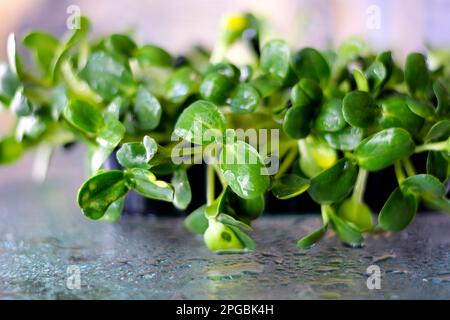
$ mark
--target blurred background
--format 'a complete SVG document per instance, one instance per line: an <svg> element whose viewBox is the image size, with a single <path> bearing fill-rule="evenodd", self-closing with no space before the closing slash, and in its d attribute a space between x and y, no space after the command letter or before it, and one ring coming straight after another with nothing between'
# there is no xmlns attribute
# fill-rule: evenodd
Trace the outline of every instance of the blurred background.
<svg viewBox="0 0 450 320"><path fill-rule="evenodd" d="M285 39L295 48L306 46L314 46L320 48L335 47L344 40L355 35L365 38L374 50L393 49L395 58L402 62L409 51L424 51L427 46L436 47L450 47L450 0L255 0L117 0L113 1L101 0L91 1L82 0L0 0L0 60L4 60L6 55L5 43L9 32L15 32L19 38L32 29L41 29L61 36L66 30L66 22L69 16L66 9L74 4L79 7L82 14L88 16L93 23L93 37L107 33L134 30L138 42L150 42L161 46L172 52L181 54L197 43L212 48L218 31L218 26L223 16L227 13L249 11L266 18L273 31L273 36ZM13 170L9 167L0 167L0 188L10 180L18 179L19 176L29 180L31 163L29 154L19 164L13 165L18 170ZM64 171L64 175L73 175L74 179L81 181L83 166L74 164L68 173L66 168L70 167L70 161L78 162L78 157L57 154L53 164L61 164L57 157L64 157L64 164L54 166L50 174ZM0 115L0 134L6 132L11 124L12 120L6 112Z"/></svg>
<svg viewBox="0 0 450 320"><path fill-rule="evenodd" d="M197 43L212 46L217 32L220 19L225 13L249 10L266 18L274 29L275 36L280 36L288 40L294 47L307 46L323 47L339 43L350 36L357 35L365 37L375 48L392 47L401 56L412 50L423 50L425 44L436 46L450 46L450 0L259 0L95 0L0 0L0 43L4 43L8 34L13 31L20 35L32 28L39 28L60 35L66 30L67 8L72 5L78 5L83 14L92 19L94 35L117 31L135 29L138 40L158 44L172 51L182 51ZM0 50L0 57L4 58L6 50Z"/></svg>

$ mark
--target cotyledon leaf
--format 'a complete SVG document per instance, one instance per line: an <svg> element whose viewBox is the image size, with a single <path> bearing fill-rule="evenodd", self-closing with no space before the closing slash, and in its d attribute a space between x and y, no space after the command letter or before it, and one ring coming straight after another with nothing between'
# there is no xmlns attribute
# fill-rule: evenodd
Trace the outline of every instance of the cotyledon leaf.
<svg viewBox="0 0 450 320"><path fill-rule="evenodd" d="M137 168L133 168L125 171L126 180L128 187L133 189L145 197L157 200L171 202L173 201L174 193L173 188L166 182L161 180L157 180L156 176L151 172L145 169Z"/></svg>
<svg viewBox="0 0 450 320"><path fill-rule="evenodd" d="M234 143L227 143L223 148L220 155L220 168L223 175L228 184L234 192L244 199L251 199L259 196L268 189L270 182L268 171L257 151L250 145L242 141L238 141Z"/></svg>
<svg viewBox="0 0 450 320"><path fill-rule="evenodd" d="M200 100L195 102L185 109L179 117L175 125L174 133L178 136L188 141L202 145L211 143L214 138L218 138L225 134L226 124L225 117L215 104L204 100Z"/></svg>
<svg viewBox="0 0 450 320"><path fill-rule="evenodd" d="M414 152L415 145L408 131L400 128L390 128L381 131L363 140L355 149L354 154L360 167L370 171L378 171L392 164L396 161L409 156Z"/></svg>
<svg viewBox="0 0 450 320"><path fill-rule="evenodd" d="M87 180L81 187L78 193L78 203L86 217L96 220L102 218L110 205L124 196L129 191L125 181L124 173L119 170L112 170L110 171L105 171L101 172Z"/></svg>

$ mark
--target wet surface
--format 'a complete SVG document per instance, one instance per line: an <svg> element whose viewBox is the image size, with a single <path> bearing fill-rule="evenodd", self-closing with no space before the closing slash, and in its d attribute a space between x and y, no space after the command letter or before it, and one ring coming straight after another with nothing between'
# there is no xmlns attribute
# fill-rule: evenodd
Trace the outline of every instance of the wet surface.
<svg viewBox="0 0 450 320"><path fill-rule="evenodd" d="M40 186L30 182L26 159L14 167L0 167L0 299L317 299L450 299L450 216L443 214L420 214L407 231L397 234L368 235L364 248L353 249L343 246L331 233L311 250L303 251L296 248L296 240L320 224L320 215L295 215L269 216L256 221L252 235L258 245L254 253L218 255L210 252L204 247L202 239L187 232L181 218L163 218L136 216L128 216L117 224L87 221L75 204L76 192L83 179L79 157L73 153L56 159L55 163L62 163L51 171L50 181ZM366 269L371 265L378 265L381 271L381 289L369 290L366 283L369 276ZM76 284L68 270L80 270L81 288L70 290Z"/></svg>
<svg viewBox="0 0 450 320"><path fill-rule="evenodd" d="M390 299L419 298L450 299L450 252L449 217L442 214L421 214L407 231L397 234L368 235L364 248L356 249L346 248L332 234L310 250L304 251L295 248L296 239L319 225L318 215L266 217L256 222L254 234L258 247L254 253L215 255L204 248L201 238L191 235L185 230L181 219L131 216L114 225L102 222L93 222L85 220L63 187L56 184L40 187L16 184L0 191L1 208L0 213L0 299L108 299L159 299L163 298L188 299L309 299L313 298L334 299L366 299L383 298ZM381 290L368 290L366 283L368 278L367 267L374 264L381 268ZM71 266L80 267L81 289L67 289L68 274L67 270ZM19 193L27 196L11 202L11 196Z"/></svg>

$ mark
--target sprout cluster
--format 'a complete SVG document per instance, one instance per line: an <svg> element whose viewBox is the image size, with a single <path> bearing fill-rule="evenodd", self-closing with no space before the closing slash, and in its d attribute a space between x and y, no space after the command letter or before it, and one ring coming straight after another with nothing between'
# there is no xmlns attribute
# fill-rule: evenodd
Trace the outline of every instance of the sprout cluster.
<svg viewBox="0 0 450 320"><path fill-rule="evenodd" d="M20 43L33 55L33 64L28 63L19 55L15 36L11 35L7 42L8 63L0 65L0 101L3 110L16 116L15 126L9 134L0 138L0 164L9 164L19 159L25 151L35 149L39 160L48 160L52 150L77 141L86 144L90 178L80 188L77 201L87 219L114 221L120 218L126 194L132 189L145 197L170 203L184 211L191 201L191 184L186 173L194 164L173 162L174 152L184 140L183 154L195 157L199 146L211 150L207 167L207 191L205 204L188 215L185 224L190 231L203 235L207 247L214 251L252 250L256 246L248 234L252 222L264 212L267 192L280 199L289 199L306 193L321 206L323 226L297 241L300 248L307 248L316 242L331 228L344 243L353 246L362 245L364 232L403 230L412 222L420 203L439 211L450 213L450 200L446 197L450 158L450 52L438 52L437 67L430 69L426 56L420 53L409 53L404 66L396 63L389 51L373 54L362 41L351 39L334 51L305 48L294 50L282 39L267 39L263 21L250 14L226 17L213 52L197 47L183 56L174 56L156 45L139 45L127 34L111 34L93 41L88 38L90 22L82 16L79 29L73 30L62 39L41 31L29 32ZM378 222L373 224L371 209L364 203L364 192L368 174L394 166L398 185L378 214ZM280 164L277 173L268 173L266 160L255 145L244 139L227 139L227 129L280 129L277 154ZM245 45L252 60L249 65L229 60L229 53L237 43ZM414 154L427 152L426 172L416 172L411 160ZM122 168L117 170L103 170L104 164L109 157L116 157ZM213 136L197 135L206 130L213 132ZM226 161L253 158L252 162ZM276 142L268 140L266 148Z"/></svg>

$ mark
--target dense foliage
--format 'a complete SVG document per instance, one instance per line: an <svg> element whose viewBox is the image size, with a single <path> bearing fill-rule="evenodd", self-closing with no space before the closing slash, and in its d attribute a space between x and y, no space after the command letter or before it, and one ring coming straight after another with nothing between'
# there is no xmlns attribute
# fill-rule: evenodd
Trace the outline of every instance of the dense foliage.
<svg viewBox="0 0 450 320"><path fill-rule="evenodd" d="M199 146L216 151L208 154L206 203L186 217L186 227L192 232L203 235L207 247L212 250L251 250L256 246L246 232L251 230L251 222L264 212L266 192L272 192L278 199L289 199L306 193L322 207L323 226L299 240L298 246L305 249L318 241L331 227L344 243L355 247L364 243L363 233L381 230L401 231L411 223L420 203L439 211L450 213L450 201L446 197L450 158L450 66L447 52L434 53L436 64L432 69L425 55L418 53L409 53L404 66L397 65L389 51L374 55L361 40L352 39L342 44L336 51L305 48L293 51L284 40L269 39L263 23L250 13L226 18L213 53L198 47L178 58L154 45L139 45L127 34L111 34L92 42L88 37L90 22L81 17L80 29L73 30L61 40L45 32L32 31L23 38L22 44L32 54L34 65L27 64L19 54L15 36L11 35L7 42L8 63L0 66L0 101L3 109L16 115L14 130L0 139L0 164L14 163L27 150L36 149L38 161L46 163L54 149L79 140L86 144L90 178L79 188L78 203L87 218L114 221L120 218L126 194L131 190L151 199L170 202L177 208L185 210L191 201L191 188L187 173L192 164L173 162L173 152L184 139L183 153L195 158ZM265 173L267 161L249 141L229 139L226 129L280 129L280 148L275 155L281 160L279 170L274 174ZM364 202L364 192L368 174L394 165L398 185L379 212L377 225L372 222L372 211ZM416 153L428 152L426 172L417 172L410 160ZM232 61L227 55L238 45L245 47L248 62ZM104 163L112 154L123 168L119 170L103 170ZM251 157L257 161L241 164L227 163L226 158L237 159ZM198 136L195 130L215 132L213 137Z"/></svg>

